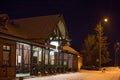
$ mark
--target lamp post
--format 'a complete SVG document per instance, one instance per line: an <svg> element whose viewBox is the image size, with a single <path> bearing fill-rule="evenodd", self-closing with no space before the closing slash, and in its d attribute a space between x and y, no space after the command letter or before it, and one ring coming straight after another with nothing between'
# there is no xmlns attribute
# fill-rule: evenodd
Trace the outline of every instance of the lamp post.
<svg viewBox="0 0 120 80"><path fill-rule="evenodd" d="M102 50L101 49L102 45L101 47L101 42L102 32L101 32L103 28L102 25L101 21L100 20L98 25L99 27L99 68L101 68L102 61L101 63L102 58L101 55L102 57L101 52ZM108 19L106 18L105 17L104 22L108 22Z"/></svg>
<svg viewBox="0 0 120 80"><path fill-rule="evenodd" d="M120 48L120 43L118 41L115 45L114 43L115 56L115 62L114 66L118 66L118 55Z"/></svg>
<svg viewBox="0 0 120 80"><path fill-rule="evenodd" d="M101 25L101 20L99 23L99 68L101 68L101 30L102 26Z"/></svg>

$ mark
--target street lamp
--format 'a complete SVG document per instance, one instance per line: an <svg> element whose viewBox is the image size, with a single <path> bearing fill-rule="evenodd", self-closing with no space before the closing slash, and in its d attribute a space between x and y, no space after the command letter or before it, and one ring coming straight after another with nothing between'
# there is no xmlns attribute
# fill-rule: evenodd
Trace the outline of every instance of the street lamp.
<svg viewBox="0 0 120 80"><path fill-rule="evenodd" d="M105 17L104 22L108 22L108 19L106 18Z"/></svg>
<svg viewBox="0 0 120 80"><path fill-rule="evenodd" d="M102 26L102 22L100 20L98 25L99 27L99 68L101 68L101 42L102 32L101 32L103 28ZM108 19L106 18L105 17L104 22L108 22Z"/></svg>

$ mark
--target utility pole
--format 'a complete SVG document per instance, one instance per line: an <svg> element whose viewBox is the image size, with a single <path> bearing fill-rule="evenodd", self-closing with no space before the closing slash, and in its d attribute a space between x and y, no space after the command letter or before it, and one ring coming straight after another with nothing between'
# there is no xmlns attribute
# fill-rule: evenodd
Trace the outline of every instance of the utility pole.
<svg viewBox="0 0 120 80"><path fill-rule="evenodd" d="M100 29L99 34L99 68L101 68L101 31L102 25L101 27L101 22L99 22L99 31Z"/></svg>
<svg viewBox="0 0 120 80"><path fill-rule="evenodd" d="M101 47L102 49L101 43L102 35L102 31L103 27L102 26L102 22L100 20L98 25L99 27L99 68L101 68L102 61L102 57L101 52L102 52ZM105 17L104 22L108 22L108 19L106 18Z"/></svg>

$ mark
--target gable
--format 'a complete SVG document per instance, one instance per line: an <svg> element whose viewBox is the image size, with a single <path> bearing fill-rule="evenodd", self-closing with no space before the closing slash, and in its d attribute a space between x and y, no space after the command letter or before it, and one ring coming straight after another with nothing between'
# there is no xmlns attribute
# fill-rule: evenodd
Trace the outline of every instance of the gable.
<svg viewBox="0 0 120 80"><path fill-rule="evenodd" d="M64 23L60 20L58 24L59 29L61 33L62 38L65 39L66 33L66 31Z"/></svg>

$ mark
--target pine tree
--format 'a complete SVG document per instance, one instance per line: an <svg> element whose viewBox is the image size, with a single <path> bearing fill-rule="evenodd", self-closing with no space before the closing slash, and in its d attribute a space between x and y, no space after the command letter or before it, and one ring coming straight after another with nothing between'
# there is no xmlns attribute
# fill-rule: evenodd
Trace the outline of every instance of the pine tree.
<svg viewBox="0 0 120 80"><path fill-rule="evenodd" d="M99 51L101 47L101 64L109 62L111 59L109 57L109 53L107 45L108 47L107 38L108 37L104 36L104 31L102 26L100 25L102 24L98 24L96 28L95 27L96 35L96 41L97 43L95 44L99 44L96 46L98 46L98 50L97 51ZM100 52L98 52L98 53L99 53Z"/></svg>

